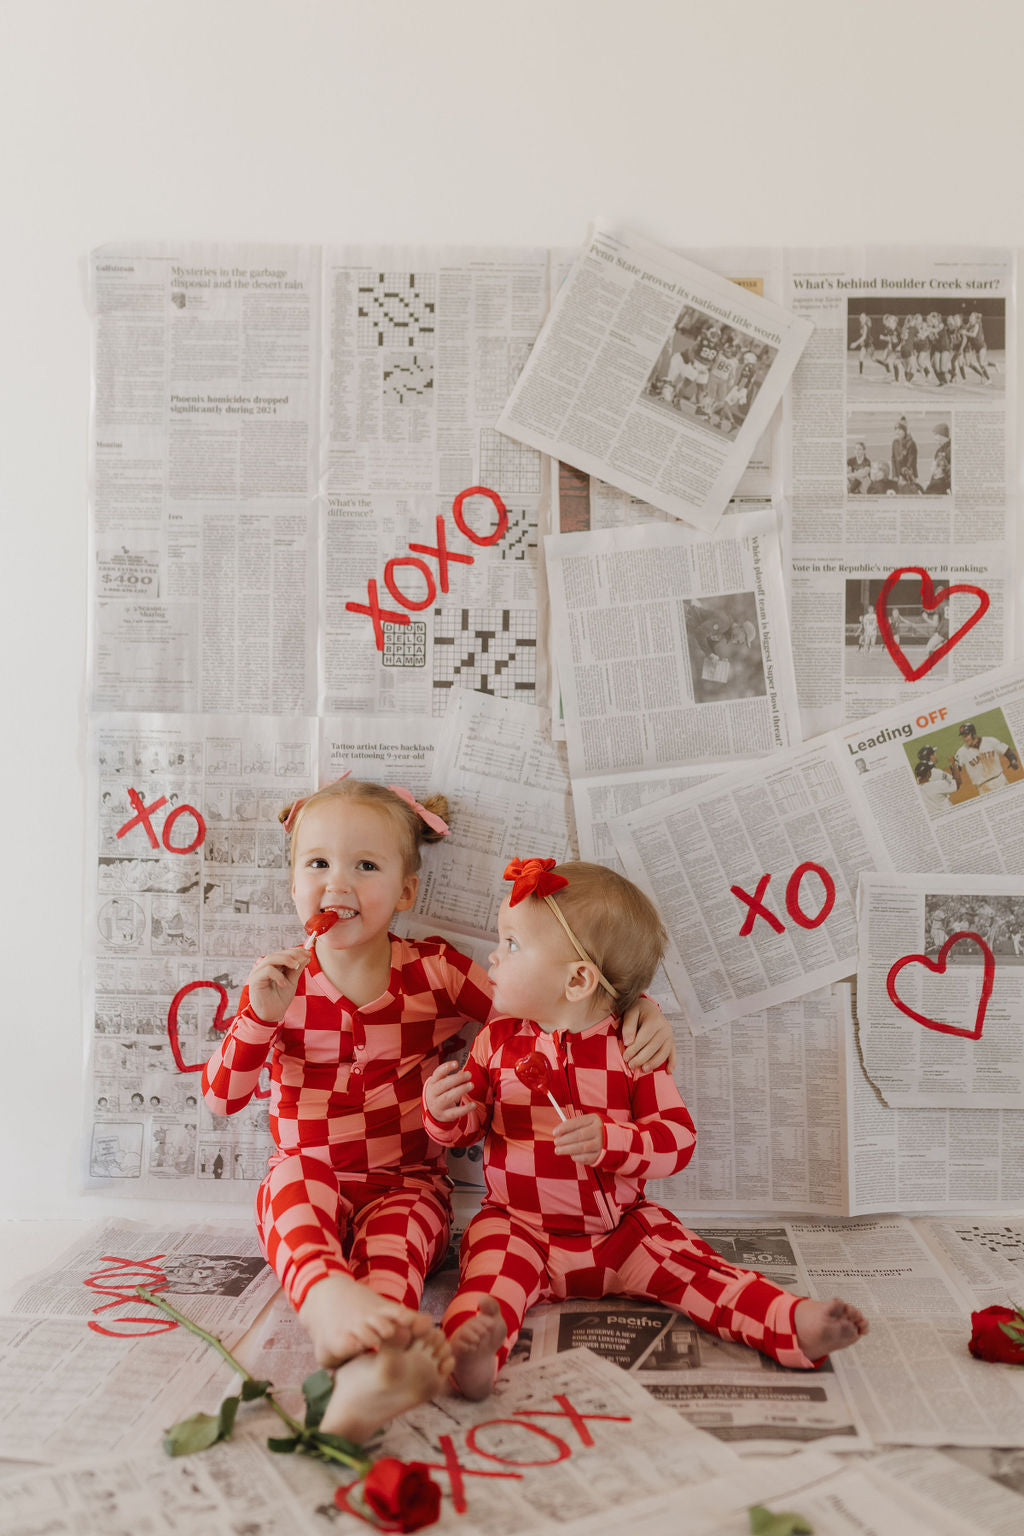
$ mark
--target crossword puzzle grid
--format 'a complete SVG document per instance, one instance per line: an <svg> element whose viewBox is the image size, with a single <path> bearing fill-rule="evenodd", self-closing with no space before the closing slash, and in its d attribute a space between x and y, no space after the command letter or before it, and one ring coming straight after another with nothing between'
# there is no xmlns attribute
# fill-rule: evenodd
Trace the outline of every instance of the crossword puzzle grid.
<svg viewBox="0 0 1024 1536"><path fill-rule="evenodd" d="M491 428L483 428L480 434L480 482L494 489L504 497L510 494L524 495L539 494L541 490L541 456L536 450L515 442Z"/></svg>
<svg viewBox="0 0 1024 1536"><path fill-rule="evenodd" d="M428 356L398 354L384 359L382 377L382 400L385 405L403 405L432 397L434 382L433 359Z"/></svg>
<svg viewBox="0 0 1024 1536"><path fill-rule="evenodd" d="M535 613L525 611L470 609L434 609L433 666L434 714L444 715L451 688L465 688L504 698L516 698L524 702L535 702L537 634Z"/></svg>
<svg viewBox="0 0 1024 1536"><path fill-rule="evenodd" d="M508 528L496 549L502 561L525 561L536 557L538 543L536 514L526 507L507 506Z"/></svg>
<svg viewBox="0 0 1024 1536"><path fill-rule="evenodd" d="M432 347L436 330L435 279L434 274L396 273L379 273L360 284L358 291L357 320L357 345L362 348L390 346L413 347Z"/></svg>

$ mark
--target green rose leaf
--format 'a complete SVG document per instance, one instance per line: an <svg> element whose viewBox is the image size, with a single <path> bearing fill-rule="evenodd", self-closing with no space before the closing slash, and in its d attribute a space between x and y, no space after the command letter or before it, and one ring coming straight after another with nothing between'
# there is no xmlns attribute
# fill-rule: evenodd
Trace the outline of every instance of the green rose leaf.
<svg viewBox="0 0 1024 1536"><path fill-rule="evenodd" d="M168 1455L173 1457L190 1454L207 1449L223 1437L222 1420L224 1410L222 1405L221 1412L215 1416L200 1412L192 1415L169 1428L163 1436L163 1448Z"/></svg>
<svg viewBox="0 0 1024 1536"><path fill-rule="evenodd" d="M748 1508L748 1514L752 1536L813 1536L813 1526L801 1515L791 1511L773 1512L764 1506L756 1505Z"/></svg>
<svg viewBox="0 0 1024 1536"><path fill-rule="evenodd" d="M305 1421L306 1427L310 1429L315 1428L321 1421L333 1390L334 1382L333 1375L325 1369L320 1369L305 1379L302 1384L302 1390L307 1405Z"/></svg>
<svg viewBox="0 0 1024 1536"><path fill-rule="evenodd" d="M340 1436L316 1430L309 1432L306 1438L313 1445L324 1445L358 1459L366 1460L366 1454L363 1448L355 1443Z"/></svg>
<svg viewBox="0 0 1024 1536"><path fill-rule="evenodd" d="M268 1380L259 1380L248 1378L243 1383L241 1393L242 1401L248 1402L264 1396L273 1384Z"/></svg>
<svg viewBox="0 0 1024 1536"><path fill-rule="evenodd" d="M279 1438L269 1437L266 1444L271 1452L281 1454L293 1452L300 1443L301 1437L295 1434L295 1436Z"/></svg>
<svg viewBox="0 0 1024 1536"><path fill-rule="evenodd" d="M219 1431L218 1439L225 1439L230 1437L233 1429L239 1405L241 1398L237 1395L226 1397L221 1405L219 1416Z"/></svg>

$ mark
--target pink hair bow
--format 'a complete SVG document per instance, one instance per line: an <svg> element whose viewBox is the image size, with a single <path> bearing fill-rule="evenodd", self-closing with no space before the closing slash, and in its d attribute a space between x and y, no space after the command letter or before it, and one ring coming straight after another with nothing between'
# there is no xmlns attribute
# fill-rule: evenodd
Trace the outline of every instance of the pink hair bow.
<svg viewBox="0 0 1024 1536"><path fill-rule="evenodd" d="M569 882L565 877L551 873L557 864L555 859L530 858L526 860L514 859L505 868L503 879L514 882L508 905L514 906L531 894L544 898L567 886Z"/></svg>
<svg viewBox="0 0 1024 1536"><path fill-rule="evenodd" d="M409 789L398 785L391 784L386 787L410 806L430 829L443 836L449 833L449 826L441 817L427 810L421 803L416 800Z"/></svg>
<svg viewBox="0 0 1024 1536"><path fill-rule="evenodd" d="M292 830L296 816L310 796L297 798L293 803L283 824L283 829L286 834L290 834ZM329 783L340 782L349 776L352 770L347 770ZM321 785L321 789L329 787L329 785Z"/></svg>

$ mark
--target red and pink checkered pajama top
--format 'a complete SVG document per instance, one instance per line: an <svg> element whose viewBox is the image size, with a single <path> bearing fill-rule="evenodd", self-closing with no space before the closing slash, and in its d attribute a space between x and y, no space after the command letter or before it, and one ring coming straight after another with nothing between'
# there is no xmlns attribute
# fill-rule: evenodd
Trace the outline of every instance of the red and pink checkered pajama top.
<svg viewBox="0 0 1024 1536"><path fill-rule="evenodd" d="M625 1062L615 1016L609 1016L581 1032L545 1032L533 1021L497 1018L479 1032L466 1065L473 1078L466 1092L475 1105L466 1118L445 1126L433 1120L424 1106L424 1119L431 1137L448 1146L469 1146L486 1131L483 1166L487 1192L484 1203L507 1209L521 1221L551 1234L603 1233L644 1196L644 1179L666 1177L686 1166L697 1141L693 1122L667 1069L635 1073ZM596 1113L602 1117L604 1146L594 1167L580 1164L554 1150L553 1132L560 1120L543 1090L527 1088L515 1074L515 1063L530 1051L540 1053L549 1065L552 1094L569 1116Z"/></svg>
<svg viewBox="0 0 1024 1536"><path fill-rule="evenodd" d="M243 989L238 1014L203 1070L203 1098L213 1114L233 1114L249 1102L270 1052L270 1128L278 1151L269 1166L298 1151L324 1157L343 1178L391 1171L414 1177L445 1177L445 1153L425 1132L421 1110L422 1085L441 1059L460 1049L459 1033L469 1020L484 1022L491 1009L491 986L483 969L439 937L416 942L391 935L391 968L387 991L360 1009L338 992L324 975L314 954L300 976L297 993L280 1024L261 1021L250 1009L247 987Z"/></svg>

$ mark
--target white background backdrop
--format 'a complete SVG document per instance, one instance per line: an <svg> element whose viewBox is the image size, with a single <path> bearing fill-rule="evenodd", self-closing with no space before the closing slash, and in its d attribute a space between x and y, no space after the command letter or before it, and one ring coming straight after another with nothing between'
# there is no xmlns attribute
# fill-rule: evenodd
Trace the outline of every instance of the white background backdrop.
<svg viewBox="0 0 1024 1536"><path fill-rule="evenodd" d="M614 218L668 244L1023 243L1024 7L1016 0L773 0L231 0L9 0L0 10L0 264L5 315L0 352L0 491L4 729L0 1000L0 1217L67 1217L145 1207L79 1191L83 1034L81 1002L86 588L86 444L89 378L83 256L93 246L116 238L576 244L592 217Z"/></svg>

